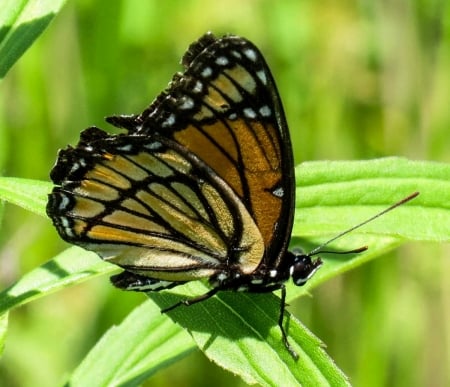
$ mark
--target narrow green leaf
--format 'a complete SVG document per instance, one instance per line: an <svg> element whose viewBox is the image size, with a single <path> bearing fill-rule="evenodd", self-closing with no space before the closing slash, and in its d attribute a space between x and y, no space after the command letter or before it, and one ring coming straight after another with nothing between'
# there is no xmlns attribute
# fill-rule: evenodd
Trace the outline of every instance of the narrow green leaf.
<svg viewBox="0 0 450 387"><path fill-rule="evenodd" d="M4 351L6 337L8 325L8 320L9 314L7 313L2 313L4 314L0 314L0 355L1 357Z"/></svg>
<svg viewBox="0 0 450 387"><path fill-rule="evenodd" d="M393 157L366 161L324 161L303 163L296 168L297 200L293 236L334 235L368 218L417 190L421 195L409 203L353 232L353 235L360 233L375 233L381 235L399 236L413 240L442 242L450 240L450 165L436 162L412 161L401 158Z"/></svg>
<svg viewBox="0 0 450 387"><path fill-rule="evenodd" d="M0 314L13 308L49 294L61 289L105 273L109 273L116 270L116 266L107 263L98 258L96 254L86 251L78 247L71 247L41 266L24 275L21 279L11 286L0 293Z"/></svg>
<svg viewBox="0 0 450 387"><path fill-rule="evenodd" d="M4 78L7 72L39 35L42 33L53 18L59 11L65 2L65 0L2 0L0 11L0 79Z"/></svg>
<svg viewBox="0 0 450 387"><path fill-rule="evenodd" d="M25 179L10 177L0 177L0 199L17 205L36 214L43 216L47 216L45 211L48 193L50 193L53 186L51 183L47 182Z"/></svg>
<svg viewBox="0 0 450 387"><path fill-rule="evenodd" d="M151 300L147 300L130 313L120 325L113 327L102 337L73 373L68 383L71 387L84 386L137 386L158 370L171 364L192 351L196 348L189 334L179 326L172 323Z"/></svg>

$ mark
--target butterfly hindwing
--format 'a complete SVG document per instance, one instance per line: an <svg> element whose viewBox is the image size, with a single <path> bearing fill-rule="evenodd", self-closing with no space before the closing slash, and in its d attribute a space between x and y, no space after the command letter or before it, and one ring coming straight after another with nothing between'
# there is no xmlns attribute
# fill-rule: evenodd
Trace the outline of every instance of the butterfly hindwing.
<svg viewBox="0 0 450 387"><path fill-rule="evenodd" d="M55 188L50 196L48 212L62 237L66 240L98 253L102 258L140 275L168 281L184 281L213 276L231 262L242 263L243 273L254 271L264 252L261 236L252 218L241 201L223 180L199 159L172 140L156 135L134 135L110 136L95 127L83 132L78 146L61 151L51 178L60 186Z"/></svg>

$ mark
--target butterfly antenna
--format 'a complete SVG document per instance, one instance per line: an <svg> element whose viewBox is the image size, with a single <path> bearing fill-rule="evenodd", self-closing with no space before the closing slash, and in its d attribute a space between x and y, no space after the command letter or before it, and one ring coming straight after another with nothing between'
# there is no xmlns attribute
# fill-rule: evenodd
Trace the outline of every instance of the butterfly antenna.
<svg viewBox="0 0 450 387"><path fill-rule="evenodd" d="M368 246L361 247L353 250L341 252L330 251L326 251L320 250L332 242L372 221L381 216L406 203L410 201L419 195L419 192L415 192L387 208L364 221L360 223L355 225L348 229L338 234L332 238L321 245L317 247L306 255L311 256L321 253L330 253L341 254L358 253L367 250Z"/></svg>

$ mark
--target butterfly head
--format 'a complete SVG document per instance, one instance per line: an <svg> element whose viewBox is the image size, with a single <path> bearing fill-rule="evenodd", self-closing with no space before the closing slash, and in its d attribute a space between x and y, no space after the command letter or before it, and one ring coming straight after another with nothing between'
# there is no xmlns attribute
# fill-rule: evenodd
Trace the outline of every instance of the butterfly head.
<svg viewBox="0 0 450 387"><path fill-rule="evenodd" d="M290 275L295 285L299 286L303 286L315 273L319 269L323 262L320 258L314 259L311 258L311 255L302 253L301 251L291 253L293 256L293 262L290 268Z"/></svg>

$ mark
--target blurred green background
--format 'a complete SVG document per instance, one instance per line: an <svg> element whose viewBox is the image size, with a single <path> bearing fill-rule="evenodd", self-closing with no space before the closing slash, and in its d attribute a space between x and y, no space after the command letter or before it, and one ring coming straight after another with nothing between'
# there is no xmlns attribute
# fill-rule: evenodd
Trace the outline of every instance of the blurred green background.
<svg viewBox="0 0 450 387"><path fill-rule="evenodd" d="M4 175L47 180L58 149L76 141L82 129L94 124L112 131L102 120L107 115L139 113L163 90L174 73L180 70L179 61L186 47L209 29L217 34L230 33L246 36L262 50L277 82L292 135L296 162L324 159L363 159L393 155L450 162L450 4L445 1L430 0L414 1L237 1L218 2L189 0L165 2L153 0L99 1L78 0L67 4L44 33L12 69L0 86L0 167ZM357 386L450 386L450 256L447 245L412 244L319 287L310 299L303 298L291 306L291 311L325 342L329 353ZM5 354L0 364L0 386L50 386L60 384L104 332L144 299L144 295L121 292L112 288L107 278L103 277L63 291L12 312ZM49 221L9 205L5 212L0 240L0 284L3 288L65 248ZM218 368L197 352L153 377L147 384L154 386L221 386L240 385L241 381Z"/></svg>

